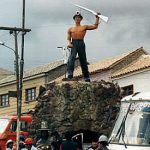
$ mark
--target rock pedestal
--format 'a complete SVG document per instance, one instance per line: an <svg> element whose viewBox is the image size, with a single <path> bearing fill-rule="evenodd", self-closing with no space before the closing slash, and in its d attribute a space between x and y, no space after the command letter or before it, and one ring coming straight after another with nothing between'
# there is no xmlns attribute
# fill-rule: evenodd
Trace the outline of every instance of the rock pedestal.
<svg viewBox="0 0 150 150"><path fill-rule="evenodd" d="M112 130L115 120L119 110L120 98L120 89L118 85L110 82L100 81L102 82L92 82L88 83L82 82L77 82L73 81L75 82L71 82L53 83L49 84L47 89L38 97L38 103L35 107L35 110L33 116L33 122L31 126L31 131L34 131L34 129L39 129L42 121L47 121L49 126L50 132L57 131L60 133L63 133L69 130L74 131L87 130L100 133L104 133L108 136Z"/></svg>

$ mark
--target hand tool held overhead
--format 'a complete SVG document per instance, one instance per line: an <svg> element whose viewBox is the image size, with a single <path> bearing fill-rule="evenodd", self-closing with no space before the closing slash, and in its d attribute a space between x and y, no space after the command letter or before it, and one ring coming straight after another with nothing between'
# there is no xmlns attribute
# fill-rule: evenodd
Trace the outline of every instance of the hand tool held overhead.
<svg viewBox="0 0 150 150"><path fill-rule="evenodd" d="M73 4L76 6L79 8L80 8L89 12L93 14L99 16L97 17L101 17L99 18L104 21L106 24L108 21L108 17L100 14L100 15L96 12L92 10L77 4Z"/></svg>

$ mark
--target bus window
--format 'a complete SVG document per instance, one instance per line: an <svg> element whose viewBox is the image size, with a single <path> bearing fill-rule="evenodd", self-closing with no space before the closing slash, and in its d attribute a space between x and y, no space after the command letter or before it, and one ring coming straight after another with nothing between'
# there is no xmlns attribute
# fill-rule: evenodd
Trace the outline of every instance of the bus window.
<svg viewBox="0 0 150 150"><path fill-rule="evenodd" d="M17 121L13 121L10 128L10 131L15 132L17 128Z"/></svg>
<svg viewBox="0 0 150 150"><path fill-rule="evenodd" d="M28 122L24 121L21 122L20 130L26 132L27 132L28 126Z"/></svg>

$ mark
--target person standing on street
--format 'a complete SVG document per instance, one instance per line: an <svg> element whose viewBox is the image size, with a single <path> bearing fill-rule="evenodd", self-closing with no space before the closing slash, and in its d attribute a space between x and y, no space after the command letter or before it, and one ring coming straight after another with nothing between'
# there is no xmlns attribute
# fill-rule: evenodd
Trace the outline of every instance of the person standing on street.
<svg viewBox="0 0 150 150"><path fill-rule="evenodd" d="M28 150L37 150L37 149L33 144L33 139L31 138L26 138L25 141L25 145Z"/></svg>
<svg viewBox="0 0 150 150"><path fill-rule="evenodd" d="M13 142L14 143L11 139L7 141L6 144L6 150L12 150L13 146Z"/></svg>
<svg viewBox="0 0 150 150"><path fill-rule="evenodd" d="M107 136L103 135L102 134L99 138L98 143L98 150L110 150L107 148L108 144L108 140Z"/></svg>
<svg viewBox="0 0 150 150"><path fill-rule="evenodd" d="M98 137L97 139L96 137L92 139L91 146L90 146L85 150L98 150Z"/></svg>
<svg viewBox="0 0 150 150"><path fill-rule="evenodd" d="M87 30L93 30L98 28L99 23L99 19L98 15L100 14L99 12L96 16L96 20L94 24L92 25L81 25L81 21L83 18L79 11L77 11L75 15L74 14L73 18L75 22L75 24L74 26L69 28L68 30L68 34L67 38L68 42L67 48L71 48L71 50L67 65L67 76L69 79L73 78L74 66L77 53L78 53L79 58L81 66L82 72L85 82L90 82L89 72L88 70L86 54L85 47L84 39Z"/></svg>
<svg viewBox="0 0 150 150"><path fill-rule="evenodd" d="M71 134L68 130L65 134L65 136L66 140L62 142L62 144L60 146L60 150L79 150L78 145L76 142L72 141L71 137L72 139L72 135Z"/></svg>

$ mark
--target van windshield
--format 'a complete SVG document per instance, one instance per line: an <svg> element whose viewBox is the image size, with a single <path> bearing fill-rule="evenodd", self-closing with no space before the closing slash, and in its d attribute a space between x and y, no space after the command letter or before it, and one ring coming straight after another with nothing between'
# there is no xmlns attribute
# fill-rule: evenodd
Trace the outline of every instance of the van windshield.
<svg viewBox="0 0 150 150"><path fill-rule="evenodd" d="M0 118L0 133L3 133L7 126L9 122L9 120L7 119Z"/></svg>
<svg viewBox="0 0 150 150"><path fill-rule="evenodd" d="M117 120L111 136L111 143L127 144L132 145L150 145L150 102L135 102L131 103L122 103L119 116Z"/></svg>

